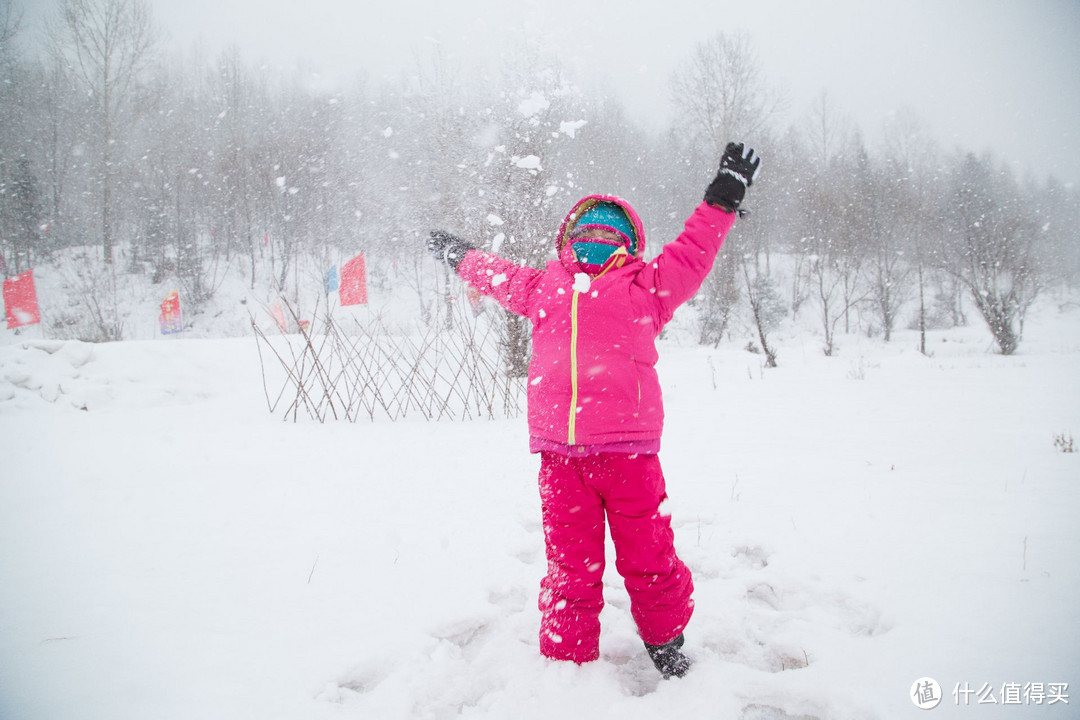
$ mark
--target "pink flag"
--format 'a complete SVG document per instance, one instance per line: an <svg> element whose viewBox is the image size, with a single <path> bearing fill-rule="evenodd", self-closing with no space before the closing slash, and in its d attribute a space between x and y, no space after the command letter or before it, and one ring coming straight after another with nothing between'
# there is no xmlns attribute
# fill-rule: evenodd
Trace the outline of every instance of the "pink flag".
<svg viewBox="0 0 1080 720"><path fill-rule="evenodd" d="M7 328L11 329L26 325L36 324L40 322L40 315L32 270L28 270L22 273L7 279L3 283L3 297L6 310Z"/></svg>
<svg viewBox="0 0 1080 720"><path fill-rule="evenodd" d="M271 310L271 315L282 332L287 332L287 325L280 301L274 303L274 305Z"/></svg>
<svg viewBox="0 0 1080 720"><path fill-rule="evenodd" d="M344 264L341 270L339 294L341 306L361 304L367 304L366 269L364 254L360 254Z"/></svg>

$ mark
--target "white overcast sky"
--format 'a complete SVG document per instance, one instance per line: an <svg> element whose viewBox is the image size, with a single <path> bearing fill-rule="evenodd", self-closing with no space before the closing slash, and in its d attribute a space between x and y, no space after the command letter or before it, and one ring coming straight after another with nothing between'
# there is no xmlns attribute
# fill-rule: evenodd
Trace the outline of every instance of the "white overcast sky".
<svg viewBox="0 0 1080 720"><path fill-rule="evenodd" d="M805 112L812 98L824 89L837 107L850 114L872 144L888 115L904 107L916 111L945 149L989 150L1042 180L1050 173L1067 182L1080 184L1080 0L522 0L149 0L170 44L186 48L200 38L211 53L234 42L250 62L318 68L328 84L361 69L376 78L408 70L437 43L444 55L466 66L496 64L518 51L525 37L559 56L571 72L584 72L621 99L632 114L659 123L670 113L669 79L696 44L722 31L747 31L766 77L789 94L792 117ZM57 0L28 0L45 6Z"/></svg>

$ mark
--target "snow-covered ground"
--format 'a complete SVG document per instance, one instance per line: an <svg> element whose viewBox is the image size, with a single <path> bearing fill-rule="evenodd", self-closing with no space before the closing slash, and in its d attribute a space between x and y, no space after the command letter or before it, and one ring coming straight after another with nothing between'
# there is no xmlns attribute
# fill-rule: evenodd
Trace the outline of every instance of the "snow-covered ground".
<svg viewBox="0 0 1080 720"><path fill-rule="evenodd" d="M924 717L909 696L917 678L935 678L945 697L930 717L1066 718L1080 713L1080 562L1080 455L1055 448L1055 436L1080 436L1080 313L1046 299L1030 322L1018 356L997 356L982 326L934 333L931 358L915 352L915 336L902 332L893 343L844 336L840 357L824 358L817 338L777 337L781 367L763 371L760 357L729 347L713 350L667 340L660 351L668 420L663 452L678 549L695 574L697 611L686 634L695 669L683 680L660 681L635 634L622 584L609 563L600 661L584 666L551 663L538 655L536 593L545 567L534 456L528 454L524 419L463 422L286 423L267 412L254 338L135 341L102 345L7 341L0 348L0 717L6 720L265 720L277 718L628 718L848 719Z"/></svg>

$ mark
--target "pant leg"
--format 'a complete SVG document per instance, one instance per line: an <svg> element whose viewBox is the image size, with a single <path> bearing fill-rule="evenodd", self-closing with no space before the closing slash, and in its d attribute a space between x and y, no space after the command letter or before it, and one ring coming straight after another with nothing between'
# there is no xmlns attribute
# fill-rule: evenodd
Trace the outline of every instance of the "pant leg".
<svg viewBox="0 0 1080 720"><path fill-rule="evenodd" d="M603 488L611 533L616 551L616 566L625 583L631 602L631 612L644 642L655 645L664 643L676 637L683 631L693 612L693 585L690 571L677 556L669 516L660 512L660 505L666 498L665 482L659 460L656 455L623 456L607 455L605 465L613 473Z"/></svg>
<svg viewBox="0 0 1080 720"><path fill-rule="evenodd" d="M541 456L541 466L539 479L548 566L547 574L541 584L539 606L541 613L540 647L543 655L553 659L586 662L599 658L600 613L603 607L602 583L604 567L604 512L601 498L590 484L577 459L544 452Z"/></svg>

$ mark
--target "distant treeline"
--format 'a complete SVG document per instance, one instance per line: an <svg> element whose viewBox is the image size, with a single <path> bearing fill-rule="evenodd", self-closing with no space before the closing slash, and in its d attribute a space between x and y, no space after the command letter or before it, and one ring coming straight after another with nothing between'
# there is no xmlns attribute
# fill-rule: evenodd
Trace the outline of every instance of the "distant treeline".
<svg viewBox="0 0 1080 720"><path fill-rule="evenodd" d="M287 77L252 67L235 48L215 57L165 55L145 0L63 0L40 37L22 32L17 2L0 8L0 246L6 274L14 274L73 246L92 246L113 274L143 274L155 281L176 277L193 303L206 302L214 293L213 270L226 261L246 269L253 289L265 285L287 294L301 257L326 267L344 254L366 252L370 269L410 277L418 293L438 295L441 279L422 250L422 239L434 226L451 229L523 262L539 263L551 253L551 237L567 209L585 193L606 192L629 198L645 219L649 255L677 233L705 187L729 138L748 142L764 157L764 170L747 197L750 210L697 299L703 343L720 343L735 307L754 319L760 349L774 361L767 335L778 319L811 302L821 319L825 353L833 352L835 333L875 328L888 339L903 310L923 327L959 317L961 301L977 309L1005 354L1016 349L1025 310L1043 287L1076 281L1080 267L1080 198L1053 178L1018 178L1001 159L940 146L911 114L896 113L877 148L865 145L860 130L822 94L795 123L780 125L789 110L759 68L749 36L721 35L690 49L670 82L676 120L662 132L647 129L617 100L582 91L554 60L523 51L493 76L458 67L434 53L394 83L372 82L360 68L352 87L328 94L307 84L301 71ZM769 260L780 252L795 259L795 269L781 280Z"/></svg>

